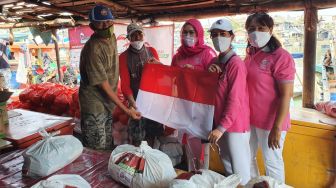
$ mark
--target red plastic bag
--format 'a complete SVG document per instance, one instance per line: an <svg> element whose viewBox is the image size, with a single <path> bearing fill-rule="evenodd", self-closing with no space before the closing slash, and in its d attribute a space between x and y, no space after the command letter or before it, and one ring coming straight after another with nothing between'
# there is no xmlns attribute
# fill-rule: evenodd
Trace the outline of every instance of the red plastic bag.
<svg viewBox="0 0 336 188"><path fill-rule="evenodd" d="M43 104L46 106L48 106L52 104L53 104L54 101L57 96L63 91L64 91L64 87L57 85L52 88L48 88L50 89L46 92L44 94L42 97Z"/></svg>
<svg viewBox="0 0 336 188"><path fill-rule="evenodd" d="M33 84L32 86L31 86L23 91L19 94L19 100L22 102L29 102L30 100L30 96L29 98L30 93L34 91L35 87Z"/></svg>
<svg viewBox="0 0 336 188"><path fill-rule="evenodd" d="M45 88L41 86L35 88L37 89L35 90L31 92L30 92L29 96L31 101L34 105L41 105L42 103L42 96L45 95L43 94L47 92L48 88Z"/></svg>
<svg viewBox="0 0 336 188"><path fill-rule="evenodd" d="M64 112L66 112L69 108L69 107L72 103L72 92L66 91L62 92L55 98L53 105L53 107L60 109Z"/></svg>

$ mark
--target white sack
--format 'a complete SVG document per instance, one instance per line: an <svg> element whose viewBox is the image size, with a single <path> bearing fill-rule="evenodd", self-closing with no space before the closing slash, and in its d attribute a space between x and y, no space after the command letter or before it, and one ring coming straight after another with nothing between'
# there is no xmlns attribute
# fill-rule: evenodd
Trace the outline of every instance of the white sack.
<svg viewBox="0 0 336 188"><path fill-rule="evenodd" d="M171 161L168 156L164 153L158 150L154 149L147 145L147 142L142 142L139 148L131 145L121 145L114 149L111 155L109 162L108 169L110 173L114 180L118 181L129 187L134 188L150 188L159 187L161 188L168 187L169 183L176 177L176 173L174 169Z"/></svg>
<svg viewBox="0 0 336 188"><path fill-rule="evenodd" d="M43 180L32 186L31 188L64 188L67 186L69 186L79 188L91 188L90 184L84 179L80 176L79 175L67 174L63 174L61 175L55 175L50 177L46 180Z"/></svg>
<svg viewBox="0 0 336 188"><path fill-rule="evenodd" d="M170 188L223 188L221 187L230 188L236 188L239 184L241 182L241 178L239 175L235 174L231 175L232 176L226 177L222 176L222 175L210 170L201 170L202 174L196 174L192 176L189 180L179 179L174 179L170 184Z"/></svg>
<svg viewBox="0 0 336 188"><path fill-rule="evenodd" d="M47 176L53 173L74 161L76 159L80 156L83 150L83 145L78 139L71 135L58 136L54 137L48 135L42 140L38 142L26 149L23 154L24 159L24 163L22 171L24 175L32 177L42 177Z"/></svg>
<svg viewBox="0 0 336 188"><path fill-rule="evenodd" d="M254 178L249 181L246 185L245 188L253 188L254 184L265 181L269 184L269 188L292 188L292 187L285 184L271 177L267 176L260 176L255 178Z"/></svg>

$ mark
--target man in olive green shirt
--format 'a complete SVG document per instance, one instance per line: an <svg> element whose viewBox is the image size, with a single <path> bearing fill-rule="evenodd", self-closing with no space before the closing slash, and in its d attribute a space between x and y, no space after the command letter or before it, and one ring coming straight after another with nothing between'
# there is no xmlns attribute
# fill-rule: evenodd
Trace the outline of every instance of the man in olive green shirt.
<svg viewBox="0 0 336 188"><path fill-rule="evenodd" d="M101 5L96 5L91 11L89 16L90 20L90 26L94 31L94 33L85 45L81 52L80 63L80 69L81 81L79 91L79 97L81 113L81 125L83 141L84 146L95 149L106 150L111 150L113 146L112 133L112 112L115 104L118 106L130 116L135 119L140 119L141 114L132 108L129 109L122 104L115 93L116 91L119 75L116 38L113 32L113 17L111 12L108 8Z"/></svg>

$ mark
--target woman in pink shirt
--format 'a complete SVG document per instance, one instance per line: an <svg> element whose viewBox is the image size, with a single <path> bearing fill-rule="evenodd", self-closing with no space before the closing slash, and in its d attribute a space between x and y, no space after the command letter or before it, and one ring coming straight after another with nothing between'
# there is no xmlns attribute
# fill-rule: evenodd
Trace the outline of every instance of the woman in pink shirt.
<svg viewBox="0 0 336 188"><path fill-rule="evenodd" d="M181 45L178 49L172 60L172 66L183 67L198 70L207 70L210 63L213 58L216 57L216 52L210 47L204 44L204 30L200 22L196 19L190 19L186 21L181 30L180 36L181 38ZM200 161L201 151L201 139L191 136L187 136L187 141L186 150L188 161L188 167L189 171L195 171L195 161Z"/></svg>
<svg viewBox="0 0 336 188"><path fill-rule="evenodd" d="M221 156L227 175L230 175L234 173L239 174L242 178L241 184L244 185L250 180L250 168L251 158L249 140L250 142L250 128L249 105L249 98L246 80L247 74L245 63L235 53L232 49L231 44L234 37L232 25L230 21L226 19L221 19L213 23L210 29L212 41L216 50L220 53L218 57L213 59L213 64L209 67L209 71L220 73L215 103L215 113L214 122L215 128L209 135L209 140L211 143L218 144Z"/></svg>
<svg viewBox="0 0 336 188"><path fill-rule="evenodd" d="M248 72L247 81L249 91L250 107L251 140L250 141L252 158L251 171L252 178L259 175L256 159L256 153L258 146L261 146L264 162L266 169L266 175L270 176L283 182L285 181L284 168L284 164L282 154L285 138L287 131L290 127L290 123L289 110L290 100L293 94L293 86L295 71L295 65L291 56L286 50L281 47L281 44L272 34L274 23L272 18L266 12L258 12L249 16L246 21L245 26L248 33L248 40L247 55L245 61Z"/></svg>
<svg viewBox="0 0 336 188"><path fill-rule="evenodd" d="M188 68L200 70L207 70L208 67L212 59L216 56L216 52L210 47L204 44L204 30L200 22L196 19L190 19L186 21L181 30L180 39L181 37L181 45L178 49L176 54L173 57L172 62L172 66L186 67Z"/></svg>

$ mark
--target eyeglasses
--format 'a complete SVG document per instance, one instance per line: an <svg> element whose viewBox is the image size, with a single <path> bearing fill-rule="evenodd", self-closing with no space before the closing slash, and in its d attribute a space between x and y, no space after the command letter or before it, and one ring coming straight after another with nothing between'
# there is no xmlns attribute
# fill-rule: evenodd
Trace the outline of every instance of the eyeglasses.
<svg viewBox="0 0 336 188"><path fill-rule="evenodd" d="M230 37L230 33L228 32L223 31L221 32L211 32L210 34L210 38L215 38L220 36L223 37Z"/></svg>
<svg viewBox="0 0 336 188"><path fill-rule="evenodd" d="M184 36L187 36L188 34L192 36L196 34L197 33L193 30L183 30L182 33Z"/></svg>

